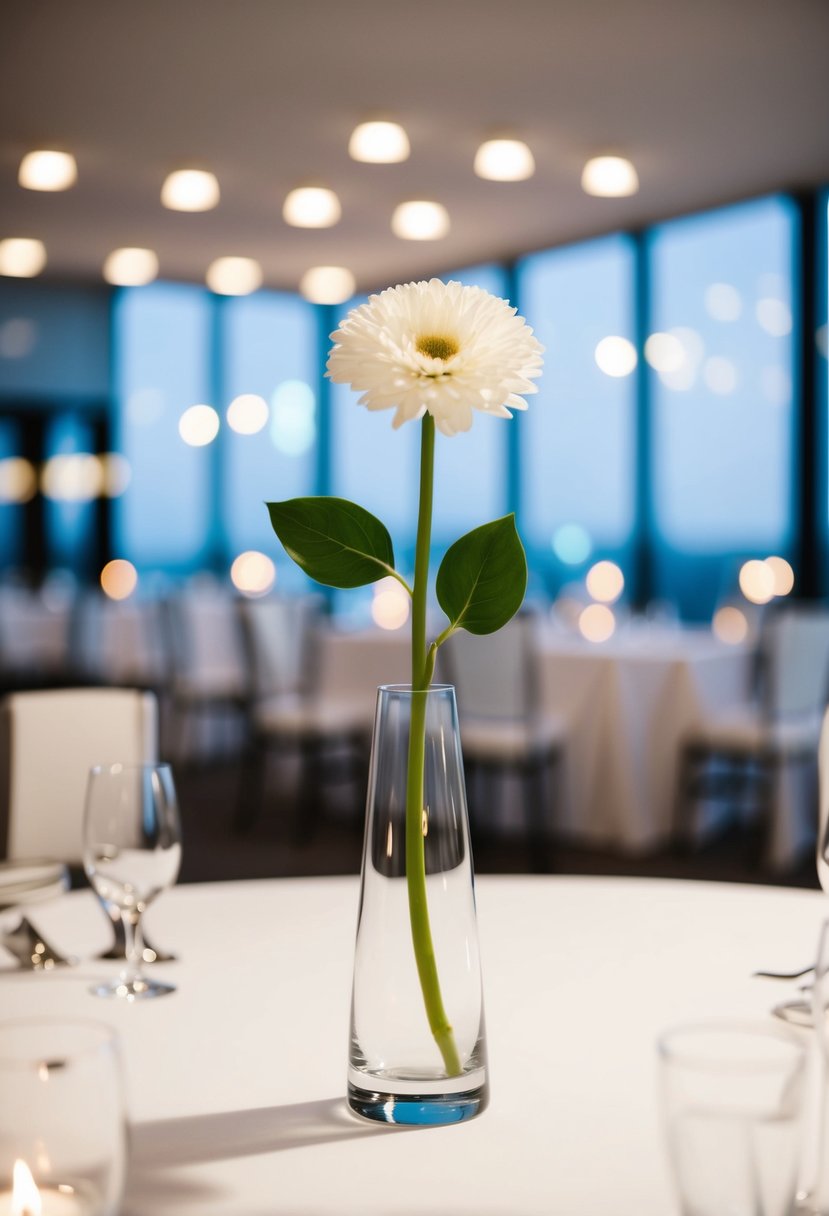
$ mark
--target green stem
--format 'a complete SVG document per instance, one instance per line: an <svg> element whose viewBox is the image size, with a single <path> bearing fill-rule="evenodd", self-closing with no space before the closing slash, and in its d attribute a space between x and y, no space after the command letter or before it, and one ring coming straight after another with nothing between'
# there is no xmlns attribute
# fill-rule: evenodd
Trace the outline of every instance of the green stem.
<svg viewBox="0 0 829 1216"><path fill-rule="evenodd" d="M406 817L406 873L413 948L428 1022L442 1057L447 1076L459 1075L462 1070L452 1028L444 1009L431 933L426 888L424 818L424 777L426 710L428 690L434 665L434 646L426 653L426 615L432 509L435 430L433 417L427 412L422 419L420 490L412 611L412 699L408 759Z"/></svg>

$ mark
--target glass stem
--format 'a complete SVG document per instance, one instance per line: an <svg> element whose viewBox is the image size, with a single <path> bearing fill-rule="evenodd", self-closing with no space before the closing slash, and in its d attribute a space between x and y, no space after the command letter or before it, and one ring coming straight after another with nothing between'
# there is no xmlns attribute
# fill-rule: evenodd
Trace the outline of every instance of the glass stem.
<svg viewBox="0 0 829 1216"><path fill-rule="evenodd" d="M132 984L141 977L143 953L143 936L141 930L141 913L135 909L121 913L125 939L126 966L122 974L125 984Z"/></svg>
<svg viewBox="0 0 829 1216"><path fill-rule="evenodd" d="M420 491L412 607L412 697L408 757L406 815L406 872L412 942L427 1019L448 1076L459 1075L462 1070L452 1027L444 1009L430 925L426 888L424 819L427 813L424 803L425 736L427 695L434 661L427 663L426 618L431 532L435 430L433 417L427 411L422 420L421 443Z"/></svg>

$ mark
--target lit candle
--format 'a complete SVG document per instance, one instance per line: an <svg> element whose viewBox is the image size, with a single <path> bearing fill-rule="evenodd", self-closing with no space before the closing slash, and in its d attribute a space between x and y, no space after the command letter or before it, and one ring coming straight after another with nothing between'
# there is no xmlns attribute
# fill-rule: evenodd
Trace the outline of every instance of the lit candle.
<svg viewBox="0 0 829 1216"><path fill-rule="evenodd" d="M12 1191L0 1191L0 1216L82 1216L89 1210L71 1186L66 1185L38 1187L26 1162L20 1158L14 1162Z"/></svg>

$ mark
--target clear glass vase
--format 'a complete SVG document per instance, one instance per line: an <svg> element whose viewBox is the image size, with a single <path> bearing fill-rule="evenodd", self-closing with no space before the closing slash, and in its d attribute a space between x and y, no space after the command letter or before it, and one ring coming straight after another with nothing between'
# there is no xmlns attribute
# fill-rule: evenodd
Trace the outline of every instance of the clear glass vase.
<svg viewBox="0 0 829 1216"><path fill-rule="evenodd" d="M431 1125L463 1121L483 1111L488 1098L483 999L471 854L459 728L454 688L440 684L420 693L398 684L379 688L372 744L352 997L348 1083L349 1106L360 1115L386 1123ZM423 798L410 854L410 873L407 878L407 790L409 786L410 733L414 730L423 737ZM451 1030L453 1067L432 1031L422 972L426 920L427 953L433 952L432 1006L436 988ZM412 898L421 905L415 915L419 929L412 929Z"/></svg>

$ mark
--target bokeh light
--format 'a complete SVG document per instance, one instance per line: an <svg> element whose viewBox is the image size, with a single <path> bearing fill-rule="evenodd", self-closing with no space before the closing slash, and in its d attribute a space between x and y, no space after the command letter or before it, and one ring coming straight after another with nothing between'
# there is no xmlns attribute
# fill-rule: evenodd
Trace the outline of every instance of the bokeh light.
<svg viewBox="0 0 829 1216"><path fill-rule="evenodd" d="M220 191L218 181L212 173L203 170L186 169L171 172L163 183L161 194L162 204L169 209L188 212L199 212L209 210L217 206L220 198Z"/></svg>
<svg viewBox="0 0 829 1216"><path fill-rule="evenodd" d="M243 296L258 290L263 281L263 272L260 263L253 258L232 256L216 258L210 265L206 273L206 281L208 286L214 293L233 296Z"/></svg>
<svg viewBox="0 0 829 1216"><path fill-rule="evenodd" d="M11 504L21 504L30 501L34 496L37 490L37 477L35 469L31 462L21 457L8 457L0 459L0 503Z"/></svg>
<svg viewBox="0 0 829 1216"><path fill-rule="evenodd" d="M718 395L729 395L735 391L738 383L738 376L737 369L733 361L721 356L712 356L706 360L703 366L703 380L710 391Z"/></svg>
<svg viewBox="0 0 829 1216"><path fill-rule="evenodd" d="M110 498L118 497L126 491L132 479L132 468L126 457L119 453L111 452L105 454L99 458L102 472L102 493Z"/></svg>
<svg viewBox="0 0 829 1216"><path fill-rule="evenodd" d="M393 214L391 222L392 232L401 239L414 240L435 240L445 237L449 231L450 225L449 215L445 207L437 202L426 200L411 200L398 205Z"/></svg>
<svg viewBox="0 0 829 1216"><path fill-rule="evenodd" d="M25 358L31 354L36 344L38 335L38 326L35 320L27 317L12 317L0 324L0 357L11 359Z"/></svg>
<svg viewBox="0 0 829 1216"><path fill-rule="evenodd" d="M386 120L374 120L361 123L354 129L349 140L348 151L352 159L366 163L398 163L407 159L411 151L408 136L404 128L397 123Z"/></svg>
<svg viewBox="0 0 829 1216"><path fill-rule="evenodd" d="M603 642L609 639L615 631L616 625L615 617L612 609L605 604L596 603L587 606L581 611L578 621L579 632L586 640L596 643Z"/></svg>
<svg viewBox="0 0 829 1216"><path fill-rule="evenodd" d="M374 623L383 629L391 631L399 629L407 622L410 612L410 598L405 588L393 577L389 576L380 580L374 585L371 612Z"/></svg>
<svg viewBox="0 0 829 1216"><path fill-rule="evenodd" d="M74 185L77 179L77 166L74 156L66 152L53 150L37 150L28 153L24 156L19 167L18 180L20 186L31 190L52 192L65 190Z"/></svg>
<svg viewBox="0 0 829 1216"><path fill-rule="evenodd" d="M772 337L784 337L792 331L792 316L790 308L784 300L774 297L765 297L758 300L755 307L755 313L759 326Z"/></svg>
<svg viewBox="0 0 829 1216"><path fill-rule="evenodd" d="M107 257L103 266L103 277L108 283L119 286L142 286L151 282L157 277L159 266L157 254L151 249L135 247L123 247L112 251Z"/></svg>
<svg viewBox="0 0 829 1216"><path fill-rule="evenodd" d="M733 285L728 283L717 282L709 285L706 289L704 295L704 305L707 313L712 319L724 322L732 322L738 320L742 313L742 299L740 293Z"/></svg>
<svg viewBox="0 0 829 1216"><path fill-rule="evenodd" d="M292 456L302 455L312 447L316 437L316 404L313 390L309 384L300 380L289 380L280 384L272 395L271 406L270 438L275 448L279 451Z"/></svg>
<svg viewBox="0 0 829 1216"><path fill-rule="evenodd" d="M793 589L795 579L793 569L789 562L779 556L773 555L765 558L765 565L771 570L774 582L774 596L779 597L784 597L790 594Z"/></svg>
<svg viewBox="0 0 829 1216"><path fill-rule="evenodd" d="M293 226L307 228L323 228L335 225L341 219L341 204L337 195L331 188L320 186L305 186L292 189L284 199L282 215L286 223Z"/></svg>
<svg viewBox="0 0 829 1216"><path fill-rule="evenodd" d="M483 179L497 181L521 181L531 178L536 170L533 154L525 142L516 139L500 138L485 141L478 147L474 161L474 173Z"/></svg>
<svg viewBox="0 0 829 1216"><path fill-rule="evenodd" d="M746 599L755 604L766 604L774 597L776 579L772 568L764 561L754 559L745 562L742 566L739 573L739 587Z"/></svg>
<svg viewBox="0 0 829 1216"><path fill-rule="evenodd" d="M597 344L594 354L595 361L600 370L607 375L615 378L627 376L633 372L637 364L637 353L635 347L628 339L618 336L609 336L604 338Z"/></svg>
<svg viewBox="0 0 829 1216"><path fill-rule="evenodd" d="M566 565L579 565L588 560L592 552L592 541L589 532L582 525L575 523L566 523L558 527L553 534L552 541L552 548L557 558Z"/></svg>
<svg viewBox="0 0 829 1216"><path fill-rule="evenodd" d="M239 554L232 563L230 573L231 580L235 588L246 597L253 598L264 595L271 590L276 580L276 569L273 561L263 552L251 550Z"/></svg>
<svg viewBox="0 0 829 1216"><path fill-rule="evenodd" d="M620 567L611 561L603 560L591 567L586 577L586 585L588 592L593 599L606 604L615 602L621 595L624 589L624 575Z"/></svg>
<svg viewBox="0 0 829 1216"><path fill-rule="evenodd" d="M100 584L107 597L114 600L123 600L127 598L135 591L138 581L137 570L131 562L123 559L114 559L106 564L103 568L100 575Z"/></svg>
<svg viewBox="0 0 829 1216"><path fill-rule="evenodd" d="M581 177L582 189L589 195L608 198L615 197L625 197L635 194L639 188L638 176L634 165L625 158L617 156L601 156L590 159L585 165Z"/></svg>
<svg viewBox="0 0 829 1216"><path fill-rule="evenodd" d="M198 447L207 445L213 441L218 433L220 424L219 415L210 405L198 404L190 407L182 413L178 425L179 433L184 442L190 446Z"/></svg>
<svg viewBox="0 0 829 1216"><path fill-rule="evenodd" d="M673 373L678 371L685 365L687 356L683 344L675 334L662 332L654 332L646 340L644 350L646 360L653 369L662 373Z"/></svg>
<svg viewBox="0 0 829 1216"><path fill-rule="evenodd" d="M0 275L24 278L34 277L41 273L47 261L46 248L41 240L30 238L7 238L0 241Z"/></svg>
<svg viewBox="0 0 829 1216"><path fill-rule="evenodd" d="M83 453L58 454L47 460L41 469L41 489L44 496L54 501L77 502L89 501L103 493L104 479L102 462L96 455Z"/></svg>
<svg viewBox="0 0 829 1216"><path fill-rule="evenodd" d="M269 416L269 408L267 403L261 396L254 394L241 394L232 400L226 412L227 422L231 429L240 434L248 435L255 434L262 430L267 423Z"/></svg>
<svg viewBox="0 0 829 1216"><path fill-rule="evenodd" d="M719 640L725 643L735 645L744 642L748 635L748 622L744 612L734 605L725 605L716 611L712 620L712 631Z"/></svg>
<svg viewBox="0 0 829 1216"><path fill-rule="evenodd" d="M356 282L353 274L348 268L337 266L318 266L310 268L303 274L299 284L300 291L304 298L313 303L322 304L339 304L350 298L356 290Z"/></svg>

